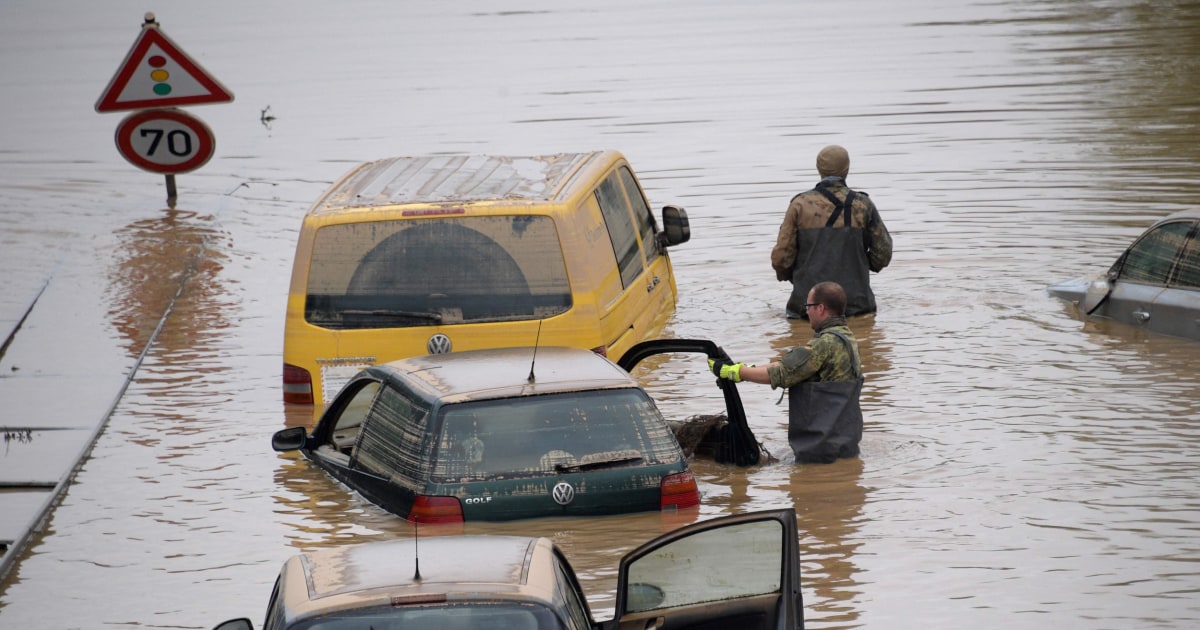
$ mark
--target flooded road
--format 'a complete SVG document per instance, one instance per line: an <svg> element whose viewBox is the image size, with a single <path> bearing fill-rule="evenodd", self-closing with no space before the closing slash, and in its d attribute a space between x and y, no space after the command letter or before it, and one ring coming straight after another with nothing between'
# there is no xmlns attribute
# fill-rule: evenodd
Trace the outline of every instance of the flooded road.
<svg viewBox="0 0 1200 630"><path fill-rule="evenodd" d="M746 470L696 462L703 498L701 517L790 505L800 514L806 627L1193 627L1200 618L1200 489L1195 480L1200 447L1200 344L1081 322L1044 291L1054 281L1103 271L1150 221L1199 200L1200 8L1195 3L1104 0L853 2L825 11L801 3L625 2L588 6L555 3L206 2L155 7L124 1L18 0L0 5L0 258L5 270L4 312L19 312L39 294L37 307L0 361L0 393L49 381L56 412L109 420L42 534L0 586L0 628L209 627L226 618L249 615L259 625L279 564L297 550L414 535L411 527L348 492L315 467L269 450L271 433L309 418L280 402L282 323L292 251L303 210L329 183L359 161L398 155L489 153L521 155L613 148L630 158L655 208L678 202L691 216L693 240L673 251L681 301L664 334L714 339L739 361L763 362L809 338L808 324L783 318L788 286L775 282L768 254L790 197L816 183L814 155L828 143L851 151L850 185L869 192L896 241L893 264L873 279L880 313L852 320L866 367L862 458L821 467L788 462L786 405L767 387L740 386L753 430L780 462ZM91 109L135 37L146 9L154 10L165 32L236 94L235 103L188 108L217 134L216 156L198 172L178 176L178 205L166 208L163 178L127 165L112 144L120 116ZM465 526L467 531L548 535L566 548L600 617L610 615L617 559L636 544L680 523L652 513L585 521L553 519ZM721 403L702 362L681 358L655 362L636 373L670 418L713 412ZM29 370L48 355L65 357L55 370Z"/></svg>

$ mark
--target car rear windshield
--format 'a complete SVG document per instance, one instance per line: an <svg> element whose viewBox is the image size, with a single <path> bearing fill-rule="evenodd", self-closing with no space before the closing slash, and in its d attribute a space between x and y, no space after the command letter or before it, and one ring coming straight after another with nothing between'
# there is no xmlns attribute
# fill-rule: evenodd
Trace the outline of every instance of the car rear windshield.
<svg viewBox="0 0 1200 630"><path fill-rule="evenodd" d="M391 328L460 323L540 319L566 312L572 306L571 295L563 254L553 220L546 216L517 215L474 217L440 217L330 225L318 230L313 247L306 298L306 321L314 325L334 329Z"/></svg>
<svg viewBox="0 0 1200 630"><path fill-rule="evenodd" d="M440 413L440 426L433 464L432 477L437 482L459 482L549 475L624 467L671 463L681 460L682 455L674 436L652 400L641 389L630 388L514 398L448 405Z"/></svg>
<svg viewBox="0 0 1200 630"><path fill-rule="evenodd" d="M498 628L517 630L560 630L563 626L551 610L539 604L472 603L468 604L417 605L347 610L305 620L289 626L287 630L362 630L368 628L378 630L413 628L431 628L461 630L487 630Z"/></svg>

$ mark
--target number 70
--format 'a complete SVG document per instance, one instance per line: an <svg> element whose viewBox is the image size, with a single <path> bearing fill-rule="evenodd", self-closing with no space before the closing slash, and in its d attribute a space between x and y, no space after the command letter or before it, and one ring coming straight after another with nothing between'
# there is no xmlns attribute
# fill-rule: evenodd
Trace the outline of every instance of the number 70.
<svg viewBox="0 0 1200 630"><path fill-rule="evenodd" d="M169 131L159 128L141 128L139 131L141 138L152 137L150 145L146 153L148 157L154 155L165 137L167 151L174 156L179 157L187 156L193 153L192 136L187 131L176 129Z"/></svg>

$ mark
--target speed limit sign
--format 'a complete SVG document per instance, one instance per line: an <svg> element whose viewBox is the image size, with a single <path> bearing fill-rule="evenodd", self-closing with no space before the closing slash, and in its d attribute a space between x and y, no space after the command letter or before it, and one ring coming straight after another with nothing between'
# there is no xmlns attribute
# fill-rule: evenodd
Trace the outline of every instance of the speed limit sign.
<svg viewBox="0 0 1200 630"><path fill-rule="evenodd" d="M123 119L117 128L115 136L117 148L125 159L134 165L151 172L171 175L195 170L209 161L215 151L215 140L212 132L204 122L178 109L155 109L139 111Z"/></svg>

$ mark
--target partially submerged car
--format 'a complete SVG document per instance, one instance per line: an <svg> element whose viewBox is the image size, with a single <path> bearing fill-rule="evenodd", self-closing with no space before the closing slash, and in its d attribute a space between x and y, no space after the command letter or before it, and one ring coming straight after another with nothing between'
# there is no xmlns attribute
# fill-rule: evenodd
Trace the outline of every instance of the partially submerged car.
<svg viewBox="0 0 1200 630"><path fill-rule="evenodd" d="M608 150L535 156L443 156L395 157L358 164L330 187L304 215L297 241L284 325L283 400L296 404L328 403L350 377L366 366L417 355L518 345L557 345L587 348L617 360L634 344L654 337L675 307L677 288L667 248L689 241L691 228L685 210L676 206L663 206L661 227L631 166L618 151Z"/></svg>
<svg viewBox="0 0 1200 630"><path fill-rule="evenodd" d="M453 523L468 520L504 520L551 516L585 516L687 508L700 504L698 487L673 432L653 401L624 368L589 350L564 347L523 347L472 351L407 358L368 368L354 376L326 410L310 435L303 426L284 429L273 435L272 447L279 452L297 451L372 502L408 520L423 523ZM725 355L710 341L664 340L645 342L631 349L630 362L661 352L682 350ZM726 385L726 400L743 431L725 430L730 443L749 432L733 383Z"/></svg>
<svg viewBox="0 0 1200 630"><path fill-rule="evenodd" d="M645 543L622 558L619 566L613 619L601 622L594 620L575 571L560 549L550 539L501 536L445 536L415 540L377 542L298 554L286 561L277 579L267 607L263 630L336 630L352 628L395 629L402 628L552 630L643 628L694 628L785 629L804 628L797 522L794 510L785 509L722 517L686 526ZM215 630L254 630L250 619L242 618L221 623Z"/></svg>
<svg viewBox="0 0 1200 630"><path fill-rule="evenodd" d="M1081 317L1102 317L1162 334L1200 340L1200 210L1190 210L1172 214L1155 222L1125 250L1102 278L1084 278L1059 283L1048 288L1049 295L1072 302Z"/></svg>

